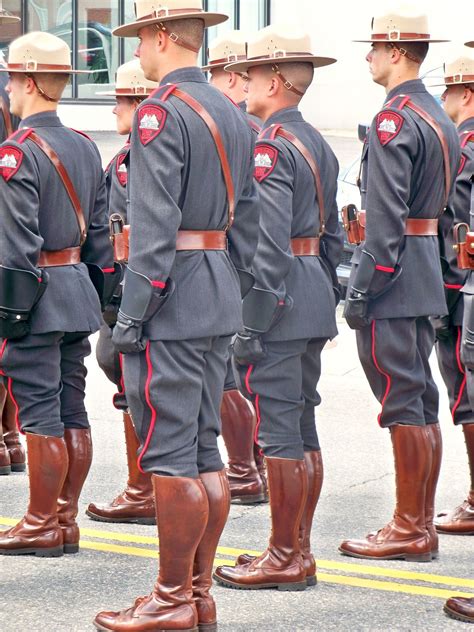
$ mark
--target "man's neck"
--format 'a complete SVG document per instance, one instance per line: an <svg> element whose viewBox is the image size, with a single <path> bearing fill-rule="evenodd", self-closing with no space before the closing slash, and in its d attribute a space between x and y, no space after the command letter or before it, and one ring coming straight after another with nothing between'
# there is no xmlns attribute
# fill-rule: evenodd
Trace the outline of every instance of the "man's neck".
<svg viewBox="0 0 474 632"><path fill-rule="evenodd" d="M393 89L402 84L406 82L411 80L415 80L419 79L419 72L417 68L411 71L398 72L391 77L390 76L387 83L385 86L386 94L390 93Z"/></svg>
<svg viewBox="0 0 474 632"><path fill-rule="evenodd" d="M469 119L474 119L474 108L467 110L460 111L454 122L456 126L457 127L458 127L464 122Z"/></svg>
<svg viewBox="0 0 474 632"><path fill-rule="evenodd" d="M21 120L25 119L36 114L44 113L48 112L52 112L56 113L57 111L58 103L48 102L43 99L42 102L26 103L21 114Z"/></svg>
<svg viewBox="0 0 474 632"><path fill-rule="evenodd" d="M277 102L273 102L269 103L264 113L259 117L264 121L266 121L277 112L281 111L281 110L293 107L297 107L299 105L293 101L290 102L284 99L280 100L282 101Z"/></svg>
<svg viewBox="0 0 474 632"><path fill-rule="evenodd" d="M172 57L170 58L165 58L161 60L160 67L158 73L158 80L159 82L170 73L176 70L183 69L181 68L197 67L197 56L193 55L184 55L177 58Z"/></svg>

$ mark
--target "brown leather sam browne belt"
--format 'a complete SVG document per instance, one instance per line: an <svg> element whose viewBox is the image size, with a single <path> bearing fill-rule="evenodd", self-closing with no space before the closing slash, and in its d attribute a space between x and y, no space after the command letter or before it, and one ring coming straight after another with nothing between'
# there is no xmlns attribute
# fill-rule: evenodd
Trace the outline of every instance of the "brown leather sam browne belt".
<svg viewBox="0 0 474 632"><path fill-rule="evenodd" d="M428 219L418 218L407 218L405 225L404 235L409 236L438 236L438 220L432 218ZM362 209L359 213L359 221L362 227L366 228L366 211Z"/></svg>
<svg viewBox="0 0 474 632"><path fill-rule="evenodd" d="M293 256L319 256L320 252L320 239L317 237L304 237L302 238L297 238L291 239L291 248Z"/></svg>
<svg viewBox="0 0 474 632"><path fill-rule="evenodd" d="M51 267L73 265L81 263L81 247L72 247L61 250L53 251L41 251L39 259L38 267Z"/></svg>

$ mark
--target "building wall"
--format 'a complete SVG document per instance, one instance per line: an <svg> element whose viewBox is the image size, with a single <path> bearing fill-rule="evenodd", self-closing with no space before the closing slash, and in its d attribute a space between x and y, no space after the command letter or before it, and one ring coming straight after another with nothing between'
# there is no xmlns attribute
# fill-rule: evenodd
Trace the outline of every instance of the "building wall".
<svg viewBox="0 0 474 632"><path fill-rule="evenodd" d="M352 43L353 39L369 37L372 16L388 3L372 0L360 0L356 2L344 0L320 3L313 0L292 0L291 5L291 15L288 14L288 0L272 0L271 11L271 21L286 23L290 20L310 32L314 51L319 54L337 57L338 63L316 71L314 83L303 100L302 109L306 117L320 129L340 129L355 133L358 122L370 122L384 100L384 89L372 82L365 57L370 48L370 44ZM458 0L452 12L446 3L413 2L429 15L432 35L453 40L456 44L433 44L422 68L423 73L440 66L445 58L449 59L464 41L474 39L474 2L470 0Z"/></svg>

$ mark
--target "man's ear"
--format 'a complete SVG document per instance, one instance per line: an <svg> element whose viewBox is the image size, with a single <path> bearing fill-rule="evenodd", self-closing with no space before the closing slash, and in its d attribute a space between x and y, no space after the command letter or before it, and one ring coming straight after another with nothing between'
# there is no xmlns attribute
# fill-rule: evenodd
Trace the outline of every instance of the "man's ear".
<svg viewBox="0 0 474 632"><path fill-rule="evenodd" d="M236 85L238 79L238 75L236 73L232 72L228 73L227 74L229 75L228 80L228 87L230 88L234 88Z"/></svg>
<svg viewBox="0 0 474 632"><path fill-rule="evenodd" d="M469 87L465 86L463 95L462 99L464 105L469 105L474 104L474 92Z"/></svg>
<svg viewBox="0 0 474 632"><path fill-rule="evenodd" d="M270 82L268 88L268 92L269 96L274 96L279 93L280 90L282 86L282 84L276 75L275 75L270 78Z"/></svg>
<svg viewBox="0 0 474 632"><path fill-rule="evenodd" d="M25 80L25 90L27 94L32 94L36 92L37 88L35 82L32 77L26 75Z"/></svg>
<svg viewBox="0 0 474 632"><path fill-rule="evenodd" d="M154 36L155 38L155 44L159 52L162 52L166 50L169 40L165 32L164 33L161 29L157 28Z"/></svg>

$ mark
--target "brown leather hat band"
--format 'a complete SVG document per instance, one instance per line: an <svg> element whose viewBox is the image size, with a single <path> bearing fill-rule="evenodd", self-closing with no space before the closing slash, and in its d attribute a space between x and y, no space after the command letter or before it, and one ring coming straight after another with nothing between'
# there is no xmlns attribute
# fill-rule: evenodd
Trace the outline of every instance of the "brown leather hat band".
<svg viewBox="0 0 474 632"><path fill-rule="evenodd" d="M60 71L71 72L73 71L72 66L68 65L48 64L37 63L34 59L30 61L25 63L8 63L6 66L8 70L22 70L26 72L49 71Z"/></svg>
<svg viewBox="0 0 474 632"><path fill-rule="evenodd" d="M205 13L203 9L191 8L193 9L166 9L156 10L149 14L136 19L137 22L142 21L153 19L161 19L166 18L170 16L174 16L179 17L179 15L195 14L199 15L200 14Z"/></svg>
<svg viewBox="0 0 474 632"><path fill-rule="evenodd" d="M430 39L430 34L411 33L399 32L394 30L394 31L386 33L376 34L371 34L371 39L375 41L379 40L384 41L391 41L416 40L423 40ZM391 34L393 34L396 33L398 37L391 37Z"/></svg>
<svg viewBox="0 0 474 632"><path fill-rule="evenodd" d="M209 61L207 65L211 67L218 65L234 63L235 62L245 60L247 59L246 55L230 55L227 57L223 58L210 61Z"/></svg>
<svg viewBox="0 0 474 632"><path fill-rule="evenodd" d="M129 87L131 88L116 88L114 92L118 95L122 95L127 96L127 95L136 96L145 96L149 95L153 92L155 88L142 88L144 87L135 88Z"/></svg>
<svg viewBox="0 0 474 632"><path fill-rule="evenodd" d="M445 83L462 84L474 82L474 74L470 75L466 75L461 73L451 76L445 77Z"/></svg>
<svg viewBox="0 0 474 632"><path fill-rule="evenodd" d="M307 56L311 61L314 57L313 53L307 52L293 52L279 51L275 51L275 53L270 55L265 55L253 57L248 57L247 60L250 63L261 60L266 61L284 60L288 58L295 57L302 57Z"/></svg>

